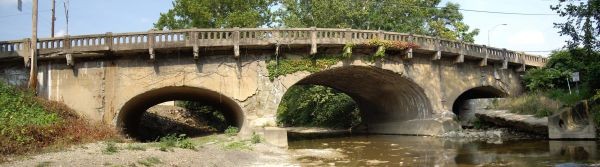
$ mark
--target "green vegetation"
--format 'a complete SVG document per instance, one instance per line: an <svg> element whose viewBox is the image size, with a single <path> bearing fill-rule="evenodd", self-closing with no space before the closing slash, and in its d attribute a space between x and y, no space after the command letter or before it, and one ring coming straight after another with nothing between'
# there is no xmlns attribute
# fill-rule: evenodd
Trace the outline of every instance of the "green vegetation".
<svg viewBox="0 0 600 167"><path fill-rule="evenodd" d="M230 126L223 132L228 136L233 136L237 135L238 131L239 133L239 128L231 126Z"/></svg>
<svg viewBox="0 0 600 167"><path fill-rule="evenodd" d="M498 102L493 108L498 109L508 110L513 113L530 115L534 115L536 117L545 117L553 114L559 111L563 108L563 104L561 102L553 100L549 98L545 95L540 93L531 93L515 97L511 97L506 100Z"/></svg>
<svg viewBox="0 0 600 167"><path fill-rule="evenodd" d="M463 17L459 10L459 5L454 3L448 3L443 7L439 8L441 1L439 0L428 1L400 0L360 1L350 0L331 0L323 1L301 0L280 0L275 2L283 6L273 14L278 17L275 21L286 27L309 27L334 28L346 28L380 30L436 36L446 39L459 40L467 42L474 42L473 37L479 33L479 29L470 30L469 26L462 22Z"/></svg>
<svg viewBox="0 0 600 167"><path fill-rule="evenodd" d="M135 144L131 143L127 145L126 149L129 150L141 151L145 151L146 149L146 147L144 145L140 144Z"/></svg>
<svg viewBox="0 0 600 167"><path fill-rule="evenodd" d="M48 101L35 97L32 93L7 85L4 81L0 81L0 146L0 162L7 156L16 155L39 151L46 148L62 148L70 145L97 141L115 138L119 138L118 133L112 128L103 125L90 123L80 117L72 110L60 103Z"/></svg>
<svg viewBox="0 0 600 167"><path fill-rule="evenodd" d="M261 143L263 139L262 138L261 136L255 133L253 133L251 138L250 140L252 144L256 144Z"/></svg>
<svg viewBox="0 0 600 167"><path fill-rule="evenodd" d="M425 1L403 0L360 1L350 0L332 0L322 1L300 0L245 0L216 1L202 0L198 1L190 0L174 0L172 9L165 13L161 13L160 19L153 25L156 29L211 28L222 28L243 27L254 28L263 26L274 27L292 27L347 28L391 31L436 36L446 39L457 40L468 42L473 42L475 36L479 33L478 29L471 30L469 26L462 21L463 17L459 10L459 5L455 3L448 3L439 9L441 0ZM281 6L275 11L271 11L274 6Z"/></svg>
<svg viewBox="0 0 600 167"><path fill-rule="evenodd" d="M304 57L300 59L279 59L279 61L271 60L267 61L267 69L269 73L269 77L272 81L277 77L302 71L312 72L310 73L318 72L331 66L337 63L344 58L340 56L319 55L312 57Z"/></svg>
<svg viewBox="0 0 600 167"><path fill-rule="evenodd" d="M147 167L151 167L156 165L158 164L162 164L162 162L159 158L155 157L149 157L142 160L138 160L140 161L136 162L142 165Z"/></svg>
<svg viewBox="0 0 600 167"><path fill-rule="evenodd" d="M555 27L558 28L561 35L565 35L571 37L571 40L569 41L567 46L572 49L581 46L589 53L593 51L600 51L600 30L600 15L600 2L597 0L578 1L576 2L572 1L560 0L556 6L551 6L552 9L559 13L561 17L566 17L565 22L563 23L555 23Z"/></svg>
<svg viewBox="0 0 600 167"><path fill-rule="evenodd" d="M119 149L116 145L116 143L111 141L107 141L106 143L105 141L105 147L102 152L105 154L110 154L108 155L112 154L117 153Z"/></svg>
<svg viewBox="0 0 600 167"><path fill-rule="evenodd" d="M173 8L165 13L161 13L158 21L154 25L154 27L161 30L166 29L204 28L227 28L240 27L255 28L263 25L267 25L271 23L271 13L269 9L273 4L274 0L231 0L225 1L203 0L175 0L173 3Z"/></svg>
<svg viewBox="0 0 600 167"><path fill-rule="evenodd" d="M176 101L176 106L182 107L191 112L194 117L196 118L200 118L205 121L206 121L208 127L210 127L211 131L222 131L229 126L227 121L225 117L221 111L217 108L213 106L205 104L201 102L193 101Z"/></svg>
<svg viewBox="0 0 600 167"><path fill-rule="evenodd" d="M227 143L223 146L224 149L229 150L252 150L252 148L250 144L249 144L245 141L235 141Z"/></svg>
<svg viewBox="0 0 600 167"><path fill-rule="evenodd" d="M179 134L181 135L174 134L170 134L168 135L163 137L159 139L159 150L164 151L173 151L173 148L178 147L178 148L189 149L195 150L196 145L187 138L185 134Z"/></svg>
<svg viewBox="0 0 600 167"><path fill-rule="evenodd" d="M336 128L349 128L358 125L361 121L360 113L356 104L351 97L334 89L322 86L310 85L297 85L289 88L285 95L283 97L277 112L277 118L278 124L285 126L310 126Z"/></svg>

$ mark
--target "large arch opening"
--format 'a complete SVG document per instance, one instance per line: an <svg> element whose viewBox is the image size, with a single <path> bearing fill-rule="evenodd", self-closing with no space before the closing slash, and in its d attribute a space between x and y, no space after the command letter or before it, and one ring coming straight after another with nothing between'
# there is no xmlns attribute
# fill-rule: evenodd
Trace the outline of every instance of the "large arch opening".
<svg viewBox="0 0 600 167"><path fill-rule="evenodd" d="M229 98L217 92L201 88L181 86L173 86L171 87L165 87L148 91L134 97L124 104L119 113L117 120L117 126L127 135L135 139L143 141L155 140L156 138L164 136L167 133L181 133L181 129L192 128L168 118L161 118L160 114L155 114L148 111L156 108L161 103L172 101L179 101L192 102L193 104L205 106L219 112L218 114L224 116L224 121L228 126L241 127L243 123L243 112L236 102ZM148 126L147 123L152 122L156 123L156 121L171 121L166 124L175 124L177 125L167 127L168 129L161 129L166 132L157 133L158 130L151 128L157 126ZM202 135L201 133L190 132L187 136Z"/></svg>
<svg viewBox="0 0 600 167"><path fill-rule="evenodd" d="M366 133L389 134L432 134L433 128L427 128L415 122L410 121L431 118L432 110L431 103L420 86L414 82L397 73L379 68L375 67L351 66L345 66L314 73L298 81L294 86L303 85L318 85L327 87L343 93L352 98L360 112L360 117L361 123L352 130ZM281 103L278 110L282 109Z"/></svg>
<svg viewBox="0 0 600 167"><path fill-rule="evenodd" d="M491 86L482 86L478 87L472 88L464 92L457 97L452 106L452 110L459 120L460 124L464 127L468 127L472 126L473 121L475 120L474 111L479 109L478 107L490 101L472 101L472 99L481 99L498 98L502 98L507 96L507 94L501 90Z"/></svg>

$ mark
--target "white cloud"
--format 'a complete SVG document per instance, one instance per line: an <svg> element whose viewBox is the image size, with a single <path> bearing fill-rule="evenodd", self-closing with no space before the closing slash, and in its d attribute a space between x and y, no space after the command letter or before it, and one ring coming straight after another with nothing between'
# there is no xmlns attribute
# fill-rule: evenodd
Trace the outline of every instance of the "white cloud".
<svg viewBox="0 0 600 167"><path fill-rule="evenodd" d="M59 31L55 33L55 37L62 37L66 35L66 31L63 29L59 30Z"/></svg>
<svg viewBox="0 0 600 167"><path fill-rule="evenodd" d="M510 35L507 37L507 41L509 44L524 45L540 45L545 43L544 33L540 31L534 30L527 30L523 31L520 31Z"/></svg>

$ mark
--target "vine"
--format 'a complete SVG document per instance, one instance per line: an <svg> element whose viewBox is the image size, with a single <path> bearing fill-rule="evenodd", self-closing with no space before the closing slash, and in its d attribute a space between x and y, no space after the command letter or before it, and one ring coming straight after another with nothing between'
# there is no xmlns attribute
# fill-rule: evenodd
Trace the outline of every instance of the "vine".
<svg viewBox="0 0 600 167"><path fill-rule="evenodd" d="M319 55L321 56L317 56L310 58L306 57L301 59L279 59L279 63L275 60L268 60L267 63L268 76L271 81L280 76L290 74L301 71L306 71L311 73L318 72L331 66L335 64L344 58L340 56L323 55Z"/></svg>
<svg viewBox="0 0 600 167"><path fill-rule="evenodd" d="M352 57L352 48L356 45L353 43L346 43L344 47L343 48L343 52L342 57L348 59Z"/></svg>
<svg viewBox="0 0 600 167"><path fill-rule="evenodd" d="M369 60L371 61L380 60L386 57L385 52L388 48L400 50L403 50L411 48L416 48L420 47L416 44L411 42L397 41L386 40L376 39L372 39L365 43L365 45L370 46L376 46L377 50L372 56Z"/></svg>

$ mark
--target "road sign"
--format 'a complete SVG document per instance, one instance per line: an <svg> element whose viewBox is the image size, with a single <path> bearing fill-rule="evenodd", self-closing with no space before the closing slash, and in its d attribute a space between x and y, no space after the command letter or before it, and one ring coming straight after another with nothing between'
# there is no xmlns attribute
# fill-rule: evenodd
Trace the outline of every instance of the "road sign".
<svg viewBox="0 0 600 167"><path fill-rule="evenodd" d="M580 80L579 72L573 72L572 75L572 81L575 82L579 82Z"/></svg>

